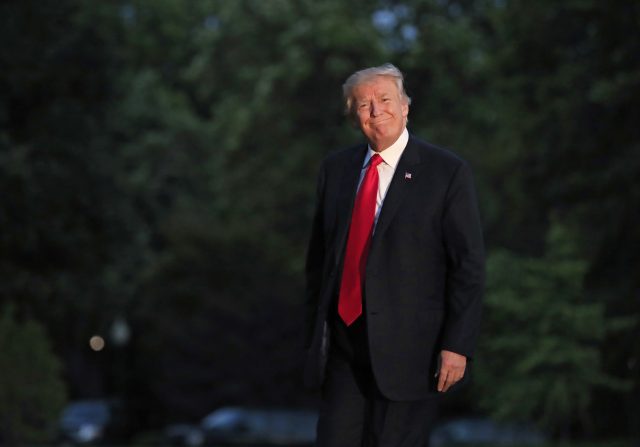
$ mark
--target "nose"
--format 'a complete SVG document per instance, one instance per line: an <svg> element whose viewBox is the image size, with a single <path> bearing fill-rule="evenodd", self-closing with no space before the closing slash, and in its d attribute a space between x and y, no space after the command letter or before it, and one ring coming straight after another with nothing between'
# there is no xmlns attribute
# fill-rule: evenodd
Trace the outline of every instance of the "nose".
<svg viewBox="0 0 640 447"><path fill-rule="evenodd" d="M371 104L371 108L370 110L371 116L375 117L380 115L381 111L381 109L380 104L376 101L372 101Z"/></svg>

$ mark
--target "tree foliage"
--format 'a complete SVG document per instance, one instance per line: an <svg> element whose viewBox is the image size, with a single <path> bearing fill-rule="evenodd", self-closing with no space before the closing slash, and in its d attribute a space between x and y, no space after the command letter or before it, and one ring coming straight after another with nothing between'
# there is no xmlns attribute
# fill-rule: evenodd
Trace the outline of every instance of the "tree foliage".
<svg viewBox="0 0 640 447"><path fill-rule="evenodd" d="M16 320L13 307L4 305L0 314L0 389L0 441L4 445L24 445L49 441L54 433L61 409L66 399L66 390L61 375L61 363L53 352L49 340L42 326L34 321L20 322Z"/></svg>
<svg viewBox="0 0 640 447"><path fill-rule="evenodd" d="M487 334L482 344L478 364L479 394L482 405L500 418L515 418L525 421L534 420L552 431L568 433L575 424L580 424L581 430L588 431L593 423L591 413L593 389L597 386L619 391L629 389L624 382L604 372L600 347L608 334L634 324L634 319L612 320L606 317L603 303L589 300L582 285L587 264L576 255L576 247L566 227L555 224L549 232L544 256L535 258L518 255L505 250L495 250L489 259L485 330Z"/></svg>

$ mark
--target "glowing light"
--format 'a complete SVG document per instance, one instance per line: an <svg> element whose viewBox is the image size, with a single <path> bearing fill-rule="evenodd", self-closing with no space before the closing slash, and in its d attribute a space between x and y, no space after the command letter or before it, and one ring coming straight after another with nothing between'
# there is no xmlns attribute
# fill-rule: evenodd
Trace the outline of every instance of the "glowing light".
<svg viewBox="0 0 640 447"><path fill-rule="evenodd" d="M104 348L105 344L104 338L98 335L95 335L90 338L89 343L90 346L92 350L96 351L100 351Z"/></svg>

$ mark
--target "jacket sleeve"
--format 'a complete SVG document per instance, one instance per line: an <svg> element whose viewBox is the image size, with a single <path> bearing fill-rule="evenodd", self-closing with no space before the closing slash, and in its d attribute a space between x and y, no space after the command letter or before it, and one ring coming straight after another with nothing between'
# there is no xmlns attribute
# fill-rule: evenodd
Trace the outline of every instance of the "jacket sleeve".
<svg viewBox="0 0 640 447"><path fill-rule="evenodd" d="M470 169L466 163L462 162L453 176L447 191L443 219L444 244L447 258L446 295L446 312L442 343L442 348L471 358L475 347L480 324L482 299L485 279L485 258L483 238L475 190Z"/></svg>
<svg viewBox="0 0 640 447"><path fill-rule="evenodd" d="M312 341L319 299L323 278L322 279L325 255L325 246L323 224L323 219L325 175L324 165L323 165L318 176L316 191L316 201L310 236L306 255L305 278L306 282L305 293L305 307L304 346L309 347Z"/></svg>

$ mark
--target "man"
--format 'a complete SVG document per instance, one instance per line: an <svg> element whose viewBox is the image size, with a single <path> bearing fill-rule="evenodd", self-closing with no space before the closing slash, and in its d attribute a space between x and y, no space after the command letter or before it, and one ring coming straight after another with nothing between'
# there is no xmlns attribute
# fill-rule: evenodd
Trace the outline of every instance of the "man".
<svg viewBox="0 0 640 447"><path fill-rule="evenodd" d="M436 415L439 396L463 378L477 338L484 278L484 250L475 193L469 166L454 154L424 142L409 134L406 128L410 99L405 93L402 73L391 63L355 72L343 86L346 110L359 127L368 142L334 154L325 159L318 178L317 202L307 257L307 358L305 380L308 385L322 386L322 400L317 432L319 446L340 447L372 446L376 447L427 446L430 428Z"/></svg>

